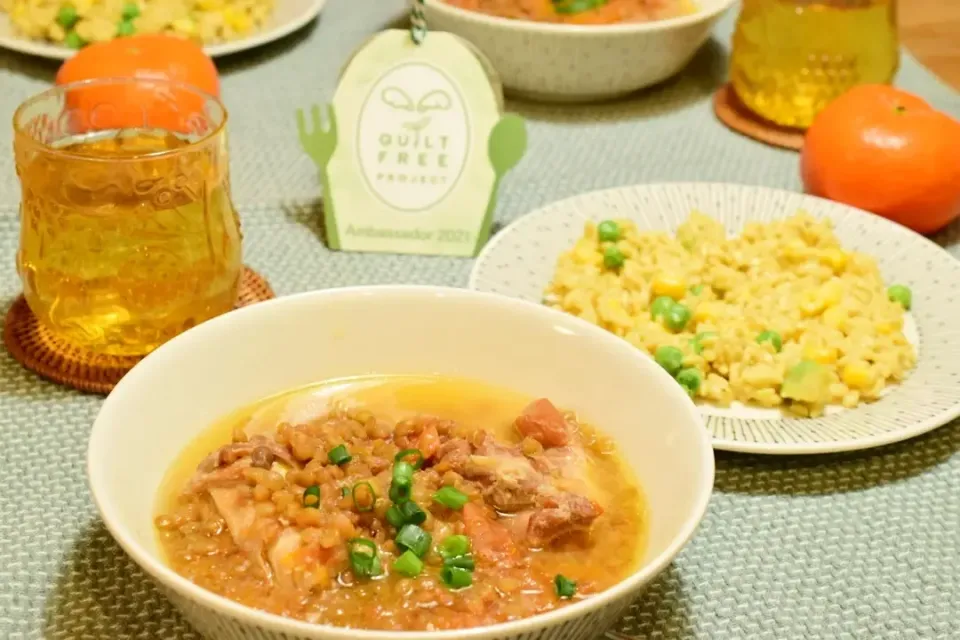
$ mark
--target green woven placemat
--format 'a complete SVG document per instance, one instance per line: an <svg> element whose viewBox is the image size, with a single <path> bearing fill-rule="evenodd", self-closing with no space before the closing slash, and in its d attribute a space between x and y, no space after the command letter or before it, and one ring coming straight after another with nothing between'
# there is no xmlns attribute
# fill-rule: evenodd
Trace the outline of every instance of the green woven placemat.
<svg viewBox="0 0 960 640"><path fill-rule="evenodd" d="M960 635L960 430L955 424L920 439L871 453L800 460L718 455L716 494L697 537L630 612L618 630L640 638L761 640L826 639L945 639ZM88 497L84 474L86 441L101 399L58 388L21 369L9 356L0 353L0 639L46 638L59 640L188 639L197 637L106 534ZM318 189L312 164L296 149L293 109L330 96L341 64L359 42L403 13L403 0L332 0L318 25L279 44L223 63L223 91L229 106L234 195L245 225L246 261L270 279L278 294L349 284L406 283L465 285L470 260L329 253L319 242ZM797 189L796 155L762 146L726 130L711 115L710 94L725 75L729 18L681 77L634 99L591 108L510 105L530 119L530 153L505 182L498 217L502 223L548 201L596 188L663 180L731 181ZM9 304L20 290L13 263L18 237L16 182L9 151L0 153L0 253L7 268L0 270L0 297ZM0 112L10 114L16 103L49 83L54 66L9 54L0 54ZM960 118L960 99L907 57L899 82ZM960 226L938 238L960 256ZM10 132L0 128L0 149L10 150Z"/></svg>

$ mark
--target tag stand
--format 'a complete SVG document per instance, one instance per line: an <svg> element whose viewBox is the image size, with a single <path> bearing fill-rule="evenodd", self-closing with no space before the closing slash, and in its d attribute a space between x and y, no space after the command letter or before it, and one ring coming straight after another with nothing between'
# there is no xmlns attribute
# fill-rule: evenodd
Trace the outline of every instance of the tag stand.
<svg viewBox="0 0 960 640"><path fill-rule="evenodd" d="M318 167L324 195L324 214L328 245L334 250L466 256L476 255L489 238L496 206L496 198L502 177L520 161L528 146L524 120L515 114L503 114L502 88L493 66L472 45L447 32L428 32L421 0L414 0L410 29L381 31L366 42L347 63L331 104L312 107L309 125L303 111L296 112L300 144Z"/></svg>

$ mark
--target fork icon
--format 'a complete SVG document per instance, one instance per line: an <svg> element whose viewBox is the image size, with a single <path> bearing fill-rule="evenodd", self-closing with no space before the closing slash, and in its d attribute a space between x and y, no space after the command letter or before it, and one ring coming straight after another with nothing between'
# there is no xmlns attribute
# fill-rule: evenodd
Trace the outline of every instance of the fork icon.
<svg viewBox="0 0 960 640"><path fill-rule="evenodd" d="M336 149L338 140L336 113L332 104L324 104L326 120L319 104L312 106L310 112L310 128L308 132L305 114L302 109L296 109L297 128L301 146L314 163L319 171L323 193L324 221L329 247L336 250L340 249L340 242L335 220L333 199L329 184L328 164Z"/></svg>

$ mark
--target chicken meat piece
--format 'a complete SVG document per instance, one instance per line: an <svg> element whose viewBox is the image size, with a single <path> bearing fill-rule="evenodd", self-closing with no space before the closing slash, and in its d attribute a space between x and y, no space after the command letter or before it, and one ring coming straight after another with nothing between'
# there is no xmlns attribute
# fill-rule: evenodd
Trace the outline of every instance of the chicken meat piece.
<svg viewBox="0 0 960 640"><path fill-rule="evenodd" d="M532 547L541 548L564 536L588 529L603 512L603 508L591 497L599 495L589 472L589 461L577 435L559 411L548 400L538 400L527 407L514 423L523 436L535 439L546 447L540 454L525 456L519 446L507 446L497 443L490 437L483 438L471 448L464 440L462 444L445 443L438 452L439 460L469 480L479 483L483 488L484 501L505 517L504 526L514 534L514 538Z"/></svg>
<svg viewBox="0 0 960 640"><path fill-rule="evenodd" d="M279 461L291 467L295 467L296 465L288 449L269 437L260 435L251 437L248 441L232 443L221 447L206 457L197 468L199 472L211 472L223 466L228 466L245 457L250 457L253 466L269 469L275 461Z"/></svg>

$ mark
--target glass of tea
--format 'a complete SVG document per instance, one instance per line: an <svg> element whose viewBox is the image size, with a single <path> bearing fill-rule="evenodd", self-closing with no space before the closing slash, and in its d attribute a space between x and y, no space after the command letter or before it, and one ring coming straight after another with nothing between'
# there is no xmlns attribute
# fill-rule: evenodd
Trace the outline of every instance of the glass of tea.
<svg viewBox="0 0 960 640"><path fill-rule="evenodd" d="M219 99L186 85L147 78L96 79L55 87L22 103L14 115L14 145L16 168L21 184L21 240L16 262L28 304L41 323L71 344L93 352L116 355L144 355L184 330L233 308L242 267L240 225L230 197L226 132L227 113Z"/></svg>
<svg viewBox="0 0 960 640"><path fill-rule="evenodd" d="M743 0L733 41L730 76L736 94L751 111L779 125L801 129L809 127L815 117L828 103L856 85L868 83L890 83L899 66L899 48L896 0Z"/></svg>

